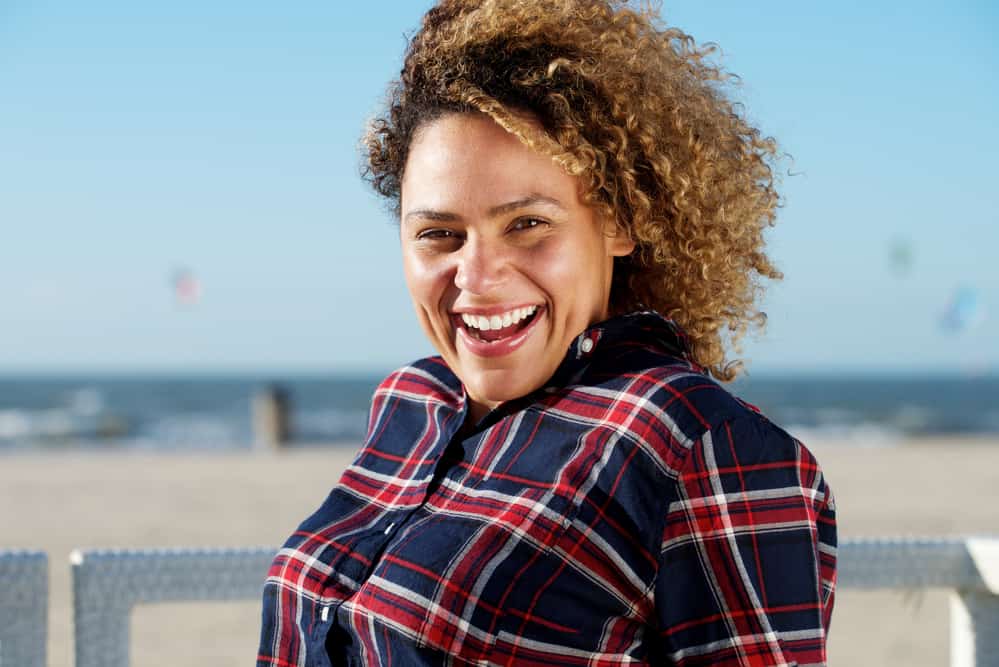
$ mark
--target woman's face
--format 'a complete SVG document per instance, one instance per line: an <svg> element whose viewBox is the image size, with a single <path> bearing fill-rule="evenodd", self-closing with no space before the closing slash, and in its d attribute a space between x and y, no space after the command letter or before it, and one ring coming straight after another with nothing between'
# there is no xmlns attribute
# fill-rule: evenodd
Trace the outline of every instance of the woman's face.
<svg viewBox="0 0 999 667"><path fill-rule="evenodd" d="M423 331L465 386L475 420L503 402L518 398L542 386L556 370L573 339L590 325L606 318L614 257L630 254L635 244L579 200L579 182L548 157L534 151L482 114L451 114L422 127L412 141L401 189L401 243L406 281Z"/></svg>

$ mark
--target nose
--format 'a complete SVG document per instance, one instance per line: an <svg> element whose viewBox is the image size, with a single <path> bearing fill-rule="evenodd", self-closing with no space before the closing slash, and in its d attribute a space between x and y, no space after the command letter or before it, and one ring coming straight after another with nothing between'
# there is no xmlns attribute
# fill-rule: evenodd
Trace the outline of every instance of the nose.
<svg viewBox="0 0 999 667"><path fill-rule="evenodd" d="M490 244L480 237L469 237L457 254L457 267L454 281L457 288L478 295L486 295L501 285L505 279L505 268L507 261L505 254L497 244Z"/></svg>

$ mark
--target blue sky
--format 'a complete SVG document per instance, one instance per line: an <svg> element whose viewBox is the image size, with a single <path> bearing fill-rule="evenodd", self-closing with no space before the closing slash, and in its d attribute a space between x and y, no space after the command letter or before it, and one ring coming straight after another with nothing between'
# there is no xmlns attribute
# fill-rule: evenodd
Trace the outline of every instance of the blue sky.
<svg viewBox="0 0 999 667"><path fill-rule="evenodd" d="M5 0L0 15L0 372L283 371L382 371L432 352L420 333L403 283L394 221L358 178L357 139L400 64L405 35L414 29L429 2L204 2L138 3L108 0ZM664 3L664 17L698 39L720 44L725 65L744 79L738 95L764 131L777 137L794 160L783 188L786 204L769 236L771 252L787 278L770 289L765 304L770 323L765 335L748 340L743 353L753 372L996 370L999 366L999 207L994 160L999 153L999 10L994 2L754 3L685 1ZM980 304L976 324L949 332L938 323L954 291L968 286ZM196 273L204 290L197 306L178 306L169 280L179 266ZM906 271L892 263L892 248L901 244L912 257Z"/></svg>

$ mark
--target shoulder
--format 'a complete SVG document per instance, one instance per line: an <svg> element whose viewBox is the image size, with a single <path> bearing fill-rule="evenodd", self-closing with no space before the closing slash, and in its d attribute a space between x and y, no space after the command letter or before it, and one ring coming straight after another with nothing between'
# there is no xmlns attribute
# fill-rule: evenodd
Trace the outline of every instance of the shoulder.
<svg viewBox="0 0 999 667"><path fill-rule="evenodd" d="M604 358L590 368L584 381L592 390L616 395L618 405L649 413L647 417L669 422L671 433L689 443L697 439L717 425L726 421L758 414L755 409L734 395L725 387L686 359L656 349L632 347L610 358Z"/></svg>
<svg viewBox="0 0 999 667"><path fill-rule="evenodd" d="M690 451L686 454L685 468L700 468L704 465L721 470L749 470L758 475L763 475L766 470L776 471L783 470L806 486L818 485L819 469L814 457L804 444L754 406L738 397L717 381L702 374L673 379L667 383L670 409L679 423L683 423L690 434ZM710 456L711 461L689 461Z"/></svg>
<svg viewBox="0 0 999 667"><path fill-rule="evenodd" d="M653 311L642 311L611 319L586 332L585 336L596 343L589 345L589 359L584 372L572 382L573 393L579 397L572 406L579 412L585 412L658 452L667 470L677 470L697 444L720 434L738 433L737 446L744 451L763 445L793 452L801 448L800 443L766 418L758 409L739 398L692 360L685 333L678 324Z"/></svg>
<svg viewBox="0 0 999 667"><path fill-rule="evenodd" d="M834 516L835 504L832 493L817 459L806 445L753 406L726 392L732 402L721 410L717 410L700 436L693 440L681 467L679 480L689 498L702 494L714 497L739 497L751 504L777 502L781 497L788 508L791 502L804 509L800 519L814 521L818 514Z"/></svg>
<svg viewBox="0 0 999 667"><path fill-rule="evenodd" d="M389 400L415 400L422 403L431 402L439 402L447 404L455 404L461 401L462 390L460 381L438 355L420 359L394 370L383 379L376 388L373 397L373 402Z"/></svg>
<svg viewBox="0 0 999 667"><path fill-rule="evenodd" d="M460 383L439 357L428 357L396 369L381 381L375 390L371 400L365 441L354 463L354 467L376 470L387 476L393 461L405 459L420 461L433 454L455 429L455 424L459 422L464 399ZM398 472L391 472L392 476L399 476Z"/></svg>
<svg viewBox="0 0 999 667"><path fill-rule="evenodd" d="M732 394L691 359L683 330L674 322L653 311L643 311L609 320L603 331L588 333L598 339L591 361L583 378L583 384L609 389L618 392L626 402L656 409L676 425L688 440L695 439L721 421L741 416L754 410Z"/></svg>
<svg viewBox="0 0 999 667"><path fill-rule="evenodd" d="M802 443L772 421L758 409L737 396L724 385L684 359L666 354L646 353L632 355L632 362L640 360L645 363L626 363L594 370L584 390L614 397L608 413L609 421L626 426L630 433L652 447L667 470L679 471L688 465L691 456L703 456L705 444L716 450L719 457L731 457L740 461L769 459L796 462L805 469L818 471L812 455Z"/></svg>

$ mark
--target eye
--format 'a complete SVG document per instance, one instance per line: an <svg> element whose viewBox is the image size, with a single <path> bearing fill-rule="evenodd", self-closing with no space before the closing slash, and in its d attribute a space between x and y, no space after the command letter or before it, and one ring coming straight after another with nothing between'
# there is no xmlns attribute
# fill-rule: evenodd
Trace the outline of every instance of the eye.
<svg viewBox="0 0 999 667"><path fill-rule="evenodd" d="M512 230L517 231L524 231L541 228L541 227L548 226L548 222L539 218L528 217L524 218L521 218L515 221L511 227Z"/></svg>
<svg viewBox="0 0 999 667"><path fill-rule="evenodd" d="M419 240L435 241L436 240L447 240L459 238L458 234L453 230L441 228L434 228L423 230L417 233L416 238Z"/></svg>

